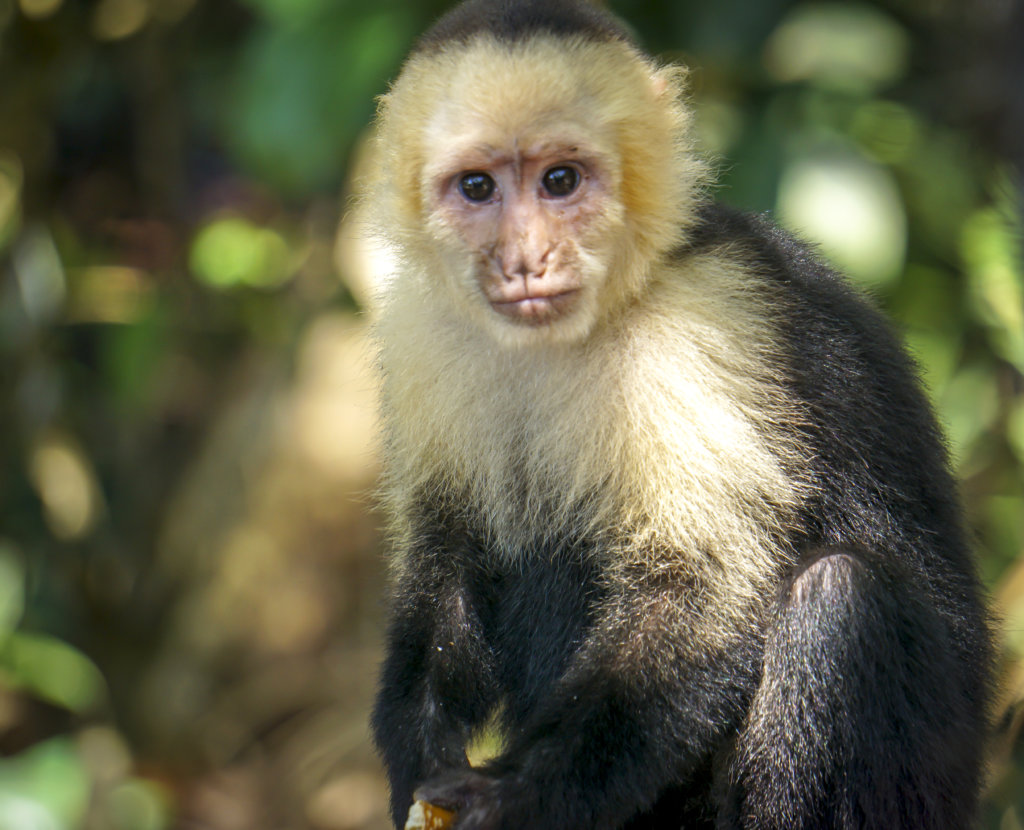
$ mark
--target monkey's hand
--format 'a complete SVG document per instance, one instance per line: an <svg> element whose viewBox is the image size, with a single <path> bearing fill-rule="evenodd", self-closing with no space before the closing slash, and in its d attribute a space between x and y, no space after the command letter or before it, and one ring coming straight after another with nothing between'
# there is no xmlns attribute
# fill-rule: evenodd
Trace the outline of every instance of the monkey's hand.
<svg viewBox="0 0 1024 830"><path fill-rule="evenodd" d="M417 800L426 802L456 813L450 830L501 830L508 825L506 813L509 807L515 803L507 779L497 779L472 769L460 769L451 771L430 779L417 789L413 797Z"/></svg>

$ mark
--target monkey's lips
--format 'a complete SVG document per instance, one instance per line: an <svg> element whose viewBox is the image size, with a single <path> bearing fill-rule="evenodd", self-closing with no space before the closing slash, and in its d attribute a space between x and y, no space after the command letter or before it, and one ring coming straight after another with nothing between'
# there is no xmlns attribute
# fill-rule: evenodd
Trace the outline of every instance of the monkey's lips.
<svg viewBox="0 0 1024 830"><path fill-rule="evenodd" d="M568 314L575 305L581 289L573 287L558 288L550 286L531 288L520 284L500 290L485 292L491 305L497 312L514 321L531 325L542 325Z"/></svg>

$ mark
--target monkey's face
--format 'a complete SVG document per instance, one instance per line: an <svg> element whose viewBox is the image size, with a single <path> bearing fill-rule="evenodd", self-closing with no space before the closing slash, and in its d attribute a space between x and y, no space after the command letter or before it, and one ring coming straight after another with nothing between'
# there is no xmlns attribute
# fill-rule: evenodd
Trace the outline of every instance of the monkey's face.
<svg viewBox="0 0 1024 830"><path fill-rule="evenodd" d="M432 167L426 187L431 222L451 288L485 326L504 342L563 341L584 337L600 314L598 298L613 266L616 239L622 231L621 212L613 196L616 172L610 160L563 123L556 131L519 132L501 137L480 135L459 142Z"/></svg>
<svg viewBox="0 0 1024 830"><path fill-rule="evenodd" d="M381 158L381 223L442 309L456 309L506 346L581 342L643 287L656 260L680 240L703 169L688 147L679 71L654 67L625 44L538 37L511 45L483 37L412 57L383 103L379 121Z"/></svg>

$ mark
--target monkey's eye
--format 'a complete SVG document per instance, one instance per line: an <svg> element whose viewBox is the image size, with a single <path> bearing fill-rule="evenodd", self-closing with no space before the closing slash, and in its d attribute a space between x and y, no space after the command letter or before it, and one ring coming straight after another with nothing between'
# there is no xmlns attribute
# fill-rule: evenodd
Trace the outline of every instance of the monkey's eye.
<svg viewBox="0 0 1024 830"><path fill-rule="evenodd" d="M576 168L567 165L552 167L543 175L542 184L546 192L553 197L565 197L575 191L579 184L580 175Z"/></svg>
<svg viewBox="0 0 1024 830"><path fill-rule="evenodd" d="M496 185L494 180L489 174L481 172L470 172L461 176L458 182L458 187L463 196L470 201L477 202L486 202L494 192Z"/></svg>

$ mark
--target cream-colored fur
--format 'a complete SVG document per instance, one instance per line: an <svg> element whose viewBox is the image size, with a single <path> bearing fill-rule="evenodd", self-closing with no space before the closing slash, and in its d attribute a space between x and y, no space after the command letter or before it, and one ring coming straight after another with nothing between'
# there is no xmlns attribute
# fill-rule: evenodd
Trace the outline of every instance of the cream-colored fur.
<svg viewBox="0 0 1024 830"><path fill-rule="evenodd" d="M738 266L727 250L674 258L667 253L684 238L706 170L690 148L678 70L653 66L624 44L559 43L543 38L511 50L484 37L460 49L414 57L382 106L380 131L381 175L370 183L368 198L379 199L377 223L404 263L384 296L379 322L388 466L386 489L400 552L411 543L409 517L416 502L438 487L467 507L497 558L513 566L559 538L594 540L612 575L632 572L697 579L707 592L709 641L746 623L791 554L784 543L804 490L794 473L802 461L794 427L800 418L784 392L768 287ZM467 314L467 282L446 273L459 267L456 246L430 212L431 152L445 153L444 139L459 122L527 132L561 110L571 122L590 119L597 146L616 156L613 202L601 234L615 239L614 252L588 242L594 267L607 271L599 309L585 327L558 341L522 327L506 338L511 323Z"/></svg>
<svg viewBox="0 0 1024 830"><path fill-rule="evenodd" d="M801 414L791 408L777 382L772 325L764 320L764 297L748 286L751 277L720 258L698 257L673 272L668 270L643 299L604 325L585 344L516 349L498 348L485 333L469 328L435 295L402 290L391 298L380 324L388 432L389 494L400 523L410 505L429 487L443 486L481 517L496 555L510 562L533 553L542 541L569 533L605 540L620 565L645 564L644 572L678 571L679 577L717 572L737 611L761 596L790 553L781 543L802 493L791 472L799 466L800 451L792 432Z"/></svg>

